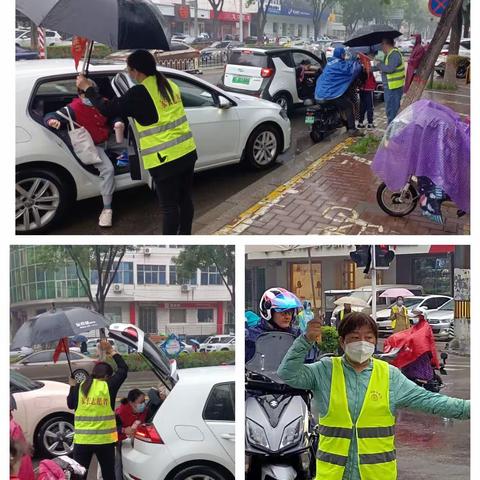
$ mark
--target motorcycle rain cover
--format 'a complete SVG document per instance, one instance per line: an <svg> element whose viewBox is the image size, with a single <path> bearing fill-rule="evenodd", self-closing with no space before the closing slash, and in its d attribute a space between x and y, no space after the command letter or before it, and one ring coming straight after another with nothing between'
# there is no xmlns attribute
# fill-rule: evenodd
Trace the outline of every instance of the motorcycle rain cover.
<svg viewBox="0 0 480 480"><path fill-rule="evenodd" d="M459 209L469 212L470 203L470 126L461 119L460 115L449 108L429 100L422 99L412 104L399 114L389 126L378 149L372 164L372 169L377 176L384 181L391 191L398 191L403 188L411 175L428 177L434 184L442 189L456 204Z"/></svg>

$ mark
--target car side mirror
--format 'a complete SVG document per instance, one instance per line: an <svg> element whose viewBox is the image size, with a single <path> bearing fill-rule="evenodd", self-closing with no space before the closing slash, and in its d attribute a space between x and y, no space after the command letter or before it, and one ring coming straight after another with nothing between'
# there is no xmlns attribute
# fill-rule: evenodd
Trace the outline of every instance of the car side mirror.
<svg viewBox="0 0 480 480"><path fill-rule="evenodd" d="M223 109L228 109L232 107L232 103L226 97L220 96L218 98L218 108Z"/></svg>

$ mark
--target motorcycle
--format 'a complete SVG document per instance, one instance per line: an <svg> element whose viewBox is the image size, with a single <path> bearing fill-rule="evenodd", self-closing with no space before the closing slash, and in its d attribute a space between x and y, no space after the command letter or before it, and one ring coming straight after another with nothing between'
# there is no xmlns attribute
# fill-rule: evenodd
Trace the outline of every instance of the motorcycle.
<svg viewBox="0 0 480 480"><path fill-rule="evenodd" d="M270 332L260 335L256 342L256 351L254 357L246 363L246 448L246 480L308 480L314 478L316 461L315 456L318 444L319 434L311 410L312 393L307 391L291 388L280 379L276 372L282 360L295 339L292 334L280 332Z"/></svg>
<svg viewBox="0 0 480 480"><path fill-rule="evenodd" d="M305 123L310 129L310 137L315 144L323 140L326 136L342 126L347 126L346 120L342 118L341 112L339 110L330 100L317 100L307 99L303 101L306 108Z"/></svg>

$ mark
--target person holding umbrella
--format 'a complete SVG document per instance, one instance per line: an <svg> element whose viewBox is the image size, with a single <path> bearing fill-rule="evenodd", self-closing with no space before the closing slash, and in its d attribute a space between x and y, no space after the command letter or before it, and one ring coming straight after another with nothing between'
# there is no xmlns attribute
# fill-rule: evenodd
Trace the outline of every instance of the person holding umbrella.
<svg viewBox="0 0 480 480"><path fill-rule="evenodd" d="M152 176L163 216L163 235L191 234L194 209L192 198L192 187L194 167L198 157L195 142L185 112L179 87L157 71L155 59L151 53L145 50L135 50L127 59L127 73L136 85L120 98L107 101L100 96L92 86L92 82L83 75L77 77L77 86L105 117L133 117L140 139L139 148L144 167Z"/></svg>
<svg viewBox="0 0 480 480"><path fill-rule="evenodd" d="M128 375L128 366L122 358L108 341L102 340L99 347L105 351L106 355L114 360L117 366L117 370L114 374L112 368L107 362L98 362L94 367L90 376L82 384L77 384L74 379L70 379L70 391L67 398L67 404L68 408L75 410L74 424L75 428L73 458L80 464L88 470L93 454L97 457L101 469L103 480L115 480L115 447L118 441L118 435L115 414L115 401L119 390Z"/></svg>

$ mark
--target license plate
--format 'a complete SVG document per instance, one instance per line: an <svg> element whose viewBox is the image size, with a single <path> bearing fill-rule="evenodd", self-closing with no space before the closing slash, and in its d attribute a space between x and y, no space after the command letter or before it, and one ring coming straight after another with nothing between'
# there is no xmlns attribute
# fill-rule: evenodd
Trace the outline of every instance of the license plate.
<svg viewBox="0 0 480 480"><path fill-rule="evenodd" d="M249 85L250 81L250 79L249 77L239 76L234 76L232 82L236 84Z"/></svg>
<svg viewBox="0 0 480 480"><path fill-rule="evenodd" d="M310 125L314 123L314 116L306 116L305 119L305 124L309 124Z"/></svg>

